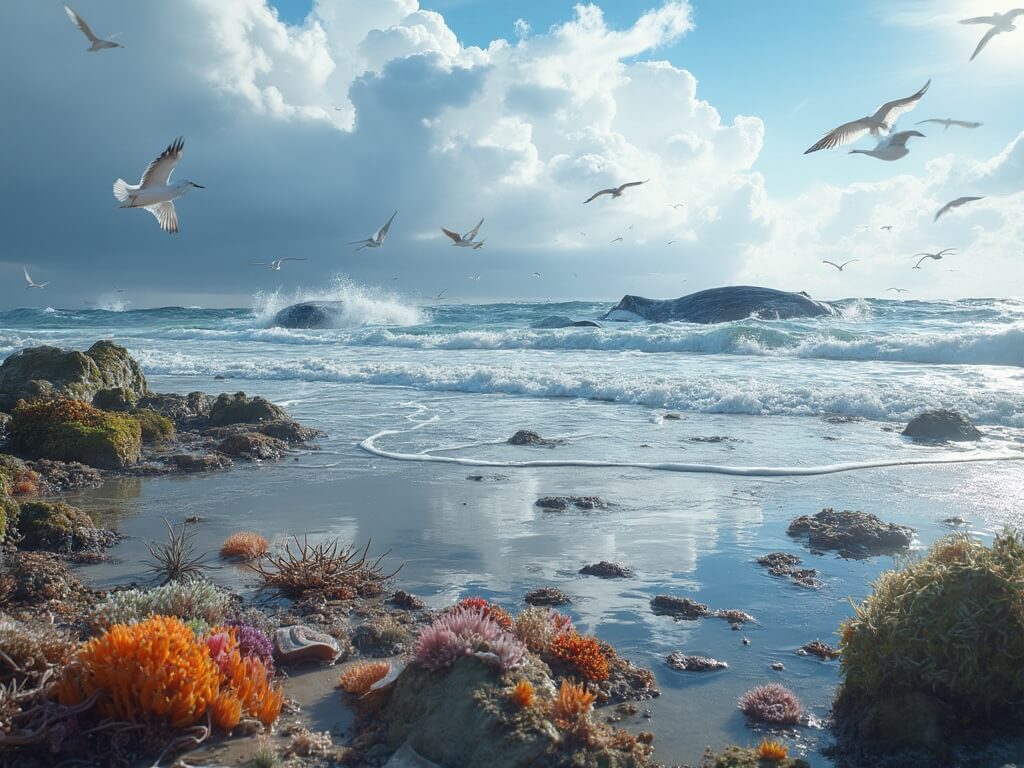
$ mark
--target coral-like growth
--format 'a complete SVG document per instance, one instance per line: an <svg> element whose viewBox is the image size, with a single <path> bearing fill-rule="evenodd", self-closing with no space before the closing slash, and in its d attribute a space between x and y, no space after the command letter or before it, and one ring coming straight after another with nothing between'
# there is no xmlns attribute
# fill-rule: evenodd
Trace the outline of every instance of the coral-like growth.
<svg viewBox="0 0 1024 768"><path fill-rule="evenodd" d="M788 747L783 743L779 741L767 739L763 739L758 746L757 750L759 758L763 760L776 761L780 761L785 760L788 756Z"/></svg>
<svg viewBox="0 0 1024 768"><path fill-rule="evenodd" d="M242 713L242 702L231 693L222 691L210 704L209 709L212 721L215 726L225 731L231 731L237 726L241 719Z"/></svg>
<svg viewBox="0 0 1024 768"><path fill-rule="evenodd" d="M496 622L484 615L483 611L466 608L458 608L443 615L422 631L417 639L413 651L413 658L415 662L430 670L435 671L451 667L459 657L476 652L482 645L492 643L502 635L502 630Z"/></svg>
<svg viewBox="0 0 1024 768"><path fill-rule="evenodd" d="M113 626L110 630L85 644L78 654L78 663L67 667L57 687L58 699L64 706L80 704L97 693L96 709L101 716L132 722L157 721L180 727L190 726L199 720L220 691L221 675L206 647L183 622L176 618L156 616L138 624Z"/></svg>
<svg viewBox="0 0 1024 768"><path fill-rule="evenodd" d="M570 730L577 726L581 720L587 718L596 700L596 695L585 688L583 684L564 680L552 705L551 712L552 720L559 729Z"/></svg>
<svg viewBox="0 0 1024 768"><path fill-rule="evenodd" d="M243 657L239 651L233 634L229 631L228 635L233 646L223 652L225 659L222 663L224 689L240 701L243 711L265 725L269 725L276 721L280 714L284 700L283 687L272 682L272 675L257 657Z"/></svg>
<svg viewBox="0 0 1024 768"><path fill-rule="evenodd" d="M513 690L510 697L512 702L517 708L522 709L528 708L532 706L535 700L535 688L528 680L520 680Z"/></svg>
<svg viewBox="0 0 1024 768"><path fill-rule="evenodd" d="M140 621L154 615L172 616L187 621L201 619L209 625L221 624L230 601L230 597L208 581L195 581L175 582L149 590L129 590L111 593L105 602L98 605L92 613L91 622L99 628L106 628L113 625Z"/></svg>
<svg viewBox="0 0 1024 768"><path fill-rule="evenodd" d="M518 638L508 633L504 632L496 639L481 645L479 651L485 659L493 659L493 662L503 674L507 673L519 666L524 662L527 652L526 646Z"/></svg>
<svg viewBox="0 0 1024 768"><path fill-rule="evenodd" d="M898 570L886 572L875 582L873 593L857 608L855 617L844 624L841 631L843 695L876 702L903 694L926 694L953 708L958 720L988 719L990 714L1019 707L1024 695L1021 661L1024 657L1024 535L1008 531L996 537L989 548L962 533L938 541L927 556Z"/></svg>
<svg viewBox="0 0 1024 768"><path fill-rule="evenodd" d="M341 675L339 679L339 684L344 691L354 696L362 696L369 692L373 684L384 678L390 671L391 667L390 663L385 661L374 661L370 662L358 662L349 666Z"/></svg>
<svg viewBox="0 0 1024 768"><path fill-rule="evenodd" d="M77 644L67 633L50 623L42 621L35 621L28 623L0 620L0 685L13 679L19 683L37 679L51 667L64 665L76 651Z"/></svg>
<svg viewBox="0 0 1024 768"><path fill-rule="evenodd" d="M581 635L573 631L561 633L555 636L551 642L547 652L550 656L566 664L588 681L599 682L607 679L609 674L609 667L607 658L602 651L601 645L595 638Z"/></svg>
<svg viewBox="0 0 1024 768"><path fill-rule="evenodd" d="M762 686L758 686L748 691L740 698L738 703L739 707L745 714L753 719L776 724L794 724L798 723L803 713L803 707L796 695L790 689L778 684L770 684Z"/></svg>
<svg viewBox="0 0 1024 768"><path fill-rule="evenodd" d="M288 597L300 597L310 592L343 599L358 596L374 596L382 592L382 585L396 574L402 566L389 573L384 572L381 563L388 551L372 562L368 561L369 542L360 550L351 545L342 547L336 538L312 546L305 537L301 542L294 538L295 550L289 542L281 554L271 554L249 566L262 579L264 586Z"/></svg>
<svg viewBox="0 0 1024 768"><path fill-rule="evenodd" d="M540 607L531 607L524 610L516 616L514 623L514 632L519 639L523 641L531 652L539 654L546 652L554 638L564 633L573 632L573 626L571 618L552 609Z"/></svg>
<svg viewBox="0 0 1024 768"><path fill-rule="evenodd" d="M461 600L456 607L459 608L468 608L482 611L487 616L495 621L503 630L510 631L513 626L513 619L511 615L497 604L492 603L481 597L468 597Z"/></svg>
<svg viewBox="0 0 1024 768"><path fill-rule="evenodd" d="M253 657L259 659L269 671L273 671L273 644L269 637L260 628L247 624L234 624L233 627L238 644L239 651L243 657Z"/></svg>
<svg viewBox="0 0 1024 768"><path fill-rule="evenodd" d="M232 534L225 540L220 549L220 557L244 560L253 560L267 553L269 545L266 539L257 533L245 531Z"/></svg>

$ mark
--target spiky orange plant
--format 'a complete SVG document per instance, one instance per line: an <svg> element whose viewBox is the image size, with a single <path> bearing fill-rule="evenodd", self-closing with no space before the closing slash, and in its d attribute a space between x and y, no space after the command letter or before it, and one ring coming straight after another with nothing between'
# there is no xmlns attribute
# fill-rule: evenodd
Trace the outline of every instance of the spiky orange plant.
<svg viewBox="0 0 1024 768"><path fill-rule="evenodd" d="M464 607L482 611L484 615L492 619L505 631L511 631L513 624L513 619L511 615L497 604L492 603L481 597L468 597L460 601L456 607Z"/></svg>
<svg viewBox="0 0 1024 768"><path fill-rule="evenodd" d="M511 699L513 703L517 708L522 709L528 708L534 703L535 697L535 688L529 681L521 680L515 687L511 695Z"/></svg>
<svg viewBox="0 0 1024 768"><path fill-rule="evenodd" d="M572 728L583 718L587 716L596 700L596 695L585 688L582 682L578 684L564 679L559 691L552 705L551 712L551 717L556 726L564 731Z"/></svg>
<svg viewBox="0 0 1024 768"><path fill-rule="evenodd" d="M786 759L788 755L788 747L780 741L766 739L762 740L757 749L758 758L773 761L781 761Z"/></svg>
<svg viewBox="0 0 1024 768"><path fill-rule="evenodd" d="M253 560L267 553L269 546L268 541L258 533L246 531L231 534L223 543L220 549L220 555L225 558L235 558L245 560Z"/></svg>
<svg viewBox="0 0 1024 768"><path fill-rule="evenodd" d="M283 687L272 682L272 676L258 657L242 657L238 645L236 632L229 632L230 646L222 650L220 665L223 672L224 688L240 701L244 712L260 721L264 725L269 725L277 720L283 706L284 694Z"/></svg>
<svg viewBox="0 0 1024 768"><path fill-rule="evenodd" d="M587 680L595 682L606 680L609 675L609 668L608 661L601 649L600 644L595 638L581 635L575 632L567 632L557 635L551 642L548 653L555 658L569 665L583 677Z"/></svg>
<svg viewBox="0 0 1024 768"><path fill-rule="evenodd" d="M355 696L361 696L369 692L372 685L383 678L390 672L391 664L385 661L373 661L371 662L358 662L349 666L341 675L339 679L340 687L346 692Z"/></svg>
<svg viewBox="0 0 1024 768"><path fill-rule="evenodd" d="M237 726L241 719L242 711L242 702L231 693L222 691L210 704L209 710L213 724L224 731L231 731Z"/></svg>
<svg viewBox="0 0 1024 768"><path fill-rule="evenodd" d="M221 676L204 643L198 641L192 629L178 618L155 616L135 625L115 625L102 635L85 643L79 651L76 663L69 665L57 686L58 699L61 704L69 706L82 703L96 692L96 710L102 717L135 722L150 720L166 722L175 727L187 727L199 721L221 688Z"/></svg>

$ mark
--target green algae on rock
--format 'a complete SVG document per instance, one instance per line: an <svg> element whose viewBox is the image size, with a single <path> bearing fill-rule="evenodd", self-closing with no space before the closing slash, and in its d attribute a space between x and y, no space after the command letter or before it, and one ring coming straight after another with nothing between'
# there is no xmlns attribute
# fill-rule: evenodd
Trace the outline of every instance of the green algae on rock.
<svg viewBox="0 0 1024 768"><path fill-rule="evenodd" d="M19 400L43 397L65 397L91 401L101 390L121 389L135 400L149 394L148 384L138 364L123 347L108 341L98 341L85 351L66 351L52 346L43 346L24 349L7 357L0 366L0 410L12 409Z"/></svg>
<svg viewBox="0 0 1024 768"><path fill-rule="evenodd" d="M142 442L146 444L165 442L173 438L175 434L175 428L173 422L168 418L151 409L145 408L132 411L131 416L140 423Z"/></svg>
<svg viewBox="0 0 1024 768"><path fill-rule="evenodd" d="M290 421L290 417L282 408L259 396L250 398L243 392L232 394L220 394L210 407L209 418L209 426L214 427L235 424L256 424L261 422L282 420Z"/></svg>
<svg viewBox="0 0 1024 768"><path fill-rule="evenodd" d="M88 514L63 502L26 501L21 503L17 521L17 529L20 539L18 543L21 548L29 550L74 551L89 547L97 540L95 524Z"/></svg>
<svg viewBox="0 0 1024 768"><path fill-rule="evenodd" d="M101 411L81 401L65 399L50 399L19 403L14 410L10 432L10 440L13 448L32 457L81 462L104 469L120 469L141 459L141 427L139 421L129 416Z"/></svg>
<svg viewBox="0 0 1024 768"><path fill-rule="evenodd" d="M837 732L862 750L884 752L913 747L941 754L956 740L969 739L972 733L1019 729L1024 708L1024 539L1018 533L1009 531L996 536L990 548L961 533L939 540L925 557L879 576L873 591L841 629L842 681L833 709Z"/></svg>

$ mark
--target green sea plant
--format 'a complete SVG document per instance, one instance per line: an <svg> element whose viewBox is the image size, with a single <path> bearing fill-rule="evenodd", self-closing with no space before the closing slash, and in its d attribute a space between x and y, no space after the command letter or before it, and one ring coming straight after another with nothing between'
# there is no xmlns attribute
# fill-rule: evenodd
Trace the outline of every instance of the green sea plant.
<svg viewBox="0 0 1024 768"><path fill-rule="evenodd" d="M168 532L168 539L166 543L147 542L147 548L153 560L143 561L149 566L148 570L164 584L201 576L210 566L205 563L206 554L195 555L195 546L192 540L196 534L195 530L190 528L186 522L182 522L177 530L165 518L164 522Z"/></svg>
<svg viewBox="0 0 1024 768"><path fill-rule="evenodd" d="M837 720L870 741L918 744L926 738L937 743L982 722L991 725L1024 707L1024 536L1010 529L996 536L990 548L961 532L939 540L925 557L905 560L898 568L880 575L870 596L855 608L855 616L841 627L842 683L834 708ZM907 722L908 712L923 721L912 727Z"/></svg>
<svg viewBox="0 0 1024 768"><path fill-rule="evenodd" d="M91 615L91 623L98 628L105 628L114 624L139 622L153 615L163 615L177 617L186 622L204 621L209 627L222 623L230 603L230 596L206 580L197 580L173 582L151 589L142 590L134 589L111 593L104 602L95 607ZM200 624L195 624L194 628L202 628Z"/></svg>
<svg viewBox="0 0 1024 768"><path fill-rule="evenodd" d="M141 455L141 428L139 422L130 416L102 411L82 401L58 398L19 402L13 411L9 431L11 444L14 449L33 457L69 461L79 461L99 468L118 469L138 461Z"/></svg>
<svg viewBox="0 0 1024 768"><path fill-rule="evenodd" d="M133 411L131 415L140 425L142 442L147 444L165 442L174 437L175 427L171 420L151 409L146 408Z"/></svg>

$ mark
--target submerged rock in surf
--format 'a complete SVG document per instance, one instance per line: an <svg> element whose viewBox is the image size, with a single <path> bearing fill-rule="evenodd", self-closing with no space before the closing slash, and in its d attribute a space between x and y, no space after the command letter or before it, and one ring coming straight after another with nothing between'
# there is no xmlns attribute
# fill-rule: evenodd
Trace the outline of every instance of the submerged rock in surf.
<svg viewBox="0 0 1024 768"><path fill-rule="evenodd" d="M836 315L836 309L830 304L813 300L806 294L753 286L729 286L701 291L676 299L658 300L629 295L624 296L617 305L600 319L615 321L685 322L709 324L741 320L751 317L766 319L782 319Z"/></svg>
<svg viewBox="0 0 1024 768"><path fill-rule="evenodd" d="M955 411L942 409L923 412L910 421L902 434L916 441L942 442L949 441L959 442L980 440L982 435L967 416Z"/></svg>
<svg viewBox="0 0 1024 768"><path fill-rule="evenodd" d="M714 671L729 668L727 663L710 657L700 656L688 656L681 652L677 651L670 654L666 660L668 665L672 668L679 671L701 672Z"/></svg>
<svg viewBox="0 0 1024 768"><path fill-rule="evenodd" d="M540 498L535 502L535 506L542 509L557 511L566 511L571 507L582 510L608 509L610 504L602 498L595 496L552 496Z"/></svg>
<svg viewBox="0 0 1024 768"><path fill-rule="evenodd" d="M529 430L518 430L507 442L512 445L523 446L541 446L552 447L565 444L565 440L544 438L536 432Z"/></svg>
<svg viewBox="0 0 1024 768"><path fill-rule="evenodd" d="M342 309L342 302L318 301L316 302L303 302L291 305L281 310L275 315L274 322L275 326L292 329L313 329L334 327L335 322Z"/></svg>
<svg viewBox="0 0 1024 768"><path fill-rule="evenodd" d="M795 518L788 527L787 534L793 537L807 536L808 546L813 550L838 550L841 557L861 558L901 551L911 544L915 532L913 528L883 521L873 514L859 511L838 511L829 507L814 515L805 515Z"/></svg>
<svg viewBox="0 0 1024 768"><path fill-rule="evenodd" d="M554 329L574 327L601 327L599 323L589 320L573 320L567 316L550 316L533 324L531 327L537 329Z"/></svg>

